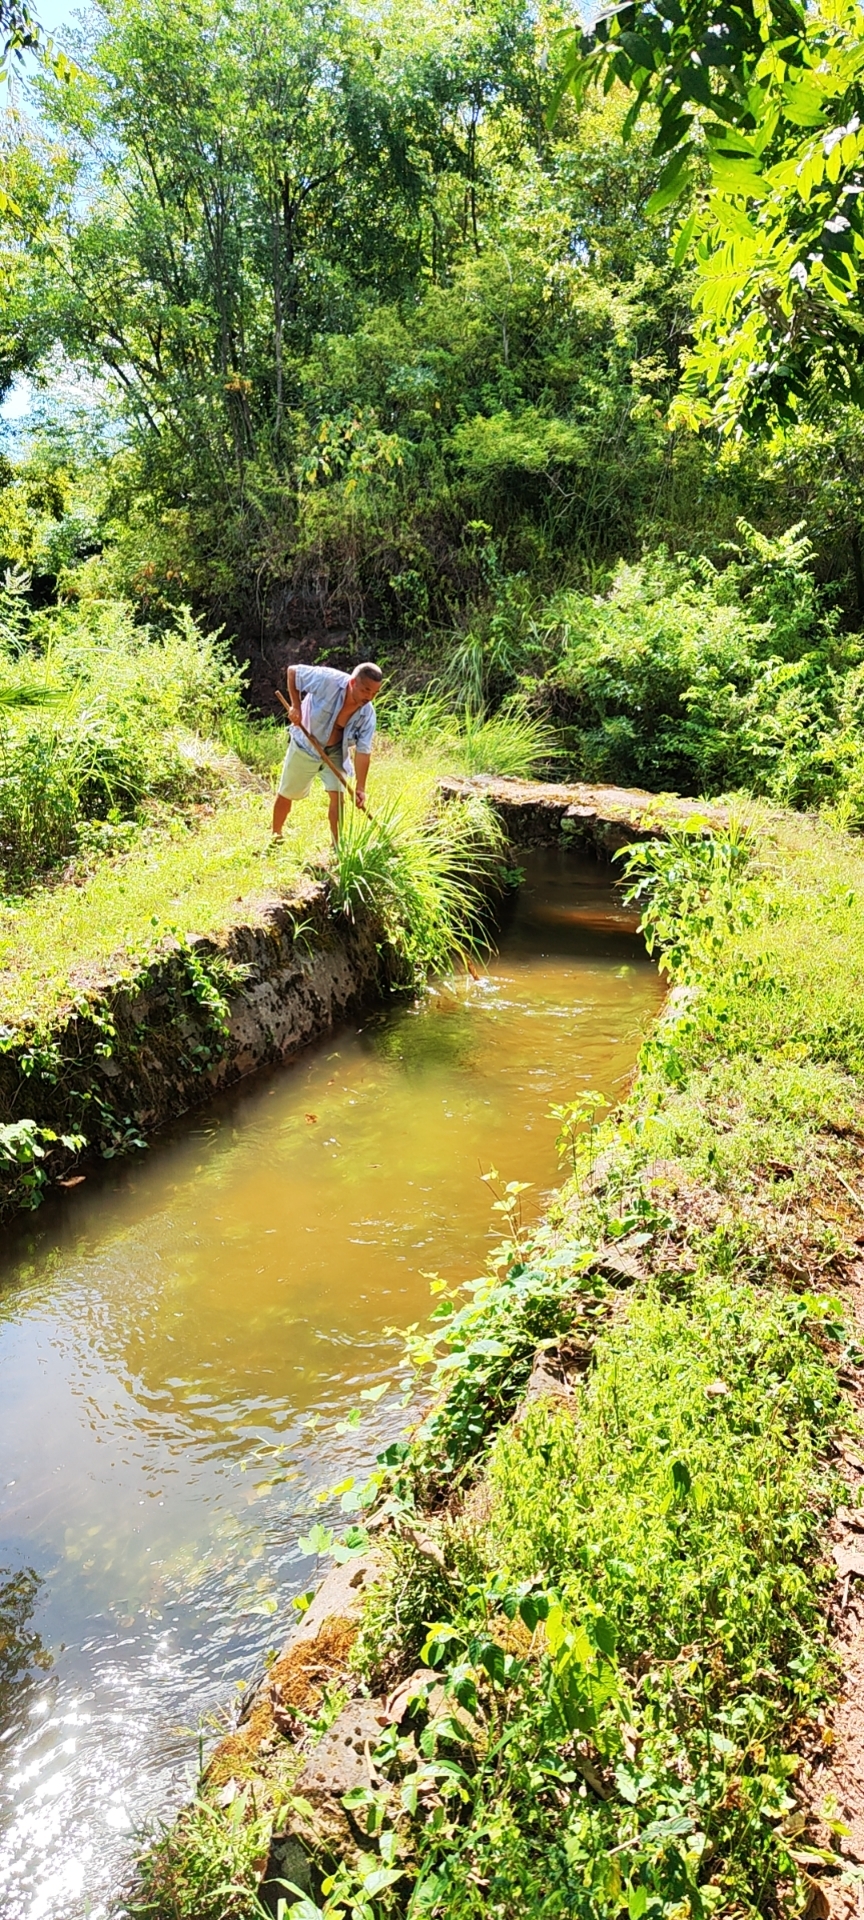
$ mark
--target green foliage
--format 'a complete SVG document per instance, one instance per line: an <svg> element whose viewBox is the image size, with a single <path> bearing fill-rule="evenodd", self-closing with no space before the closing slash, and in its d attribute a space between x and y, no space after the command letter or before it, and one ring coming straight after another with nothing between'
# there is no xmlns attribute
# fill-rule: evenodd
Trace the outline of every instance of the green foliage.
<svg viewBox="0 0 864 1920"><path fill-rule="evenodd" d="M439 971L488 945L485 929L489 891L494 887L504 834L492 810L479 798L451 802L434 814L419 814L407 798L378 808L373 819L346 805L332 866L333 911L353 917L360 908L377 916L394 950L404 964L406 984L422 983L430 971Z"/></svg>
<svg viewBox="0 0 864 1920"><path fill-rule="evenodd" d="M7 887L23 885L85 844L87 822L108 822L108 828L131 816L150 798L183 799L202 787L214 750L203 749L199 741L239 722L243 677L218 635L204 636L185 607L178 614L172 630L157 637L134 625L128 607L110 603L29 615L15 580L0 593L0 854Z"/></svg>
<svg viewBox="0 0 864 1920"><path fill-rule="evenodd" d="M269 1847L272 1816L255 1812L253 1792L242 1787L225 1810L202 1797L196 1798L173 1825L167 1827L140 1858L138 1884L126 1908L138 1920L216 1920L250 1920L257 1908L256 1892Z"/></svg>
<svg viewBox="0 0 864 1920"><path fill-rule="evenodd" d="M418 639L486 599L491 571L552 570L631 545L664 480L663 404L676 387L680 319L677 290L642 214L658 172L642 139L623 157L616 100L564 119L552 140L542 123L551 77L537 55L559 23L516 0L484 0L482 7L388 4L371 40L345 6L311 10L290 0L257 0L252 12L131 0L116 12L93 14L80 36L81 74L40 84L38 123L8 123L0 170L15 186L21 215L0 237L8 295L0 368L48 364L52 347L102 377L87 426L107 422L103 456L89 488L55 462L62 499L40 506L33 458L5 489L9 556L64 589L129 592L150 618L186 600L218 608L249 637L281 622L286 587L299 604Z"/></svg>
<svg viewBox="0 0 864 1920"><path fill-rule="evenodd" d="M406 1355L414 1368L428 1370L427 1387L433 1397L432 1410L421 1424L412 1452L412 1468L425 1498L434 1500L478 1461L490 1435L513 1410L526 1383L538 1344L562 1334L573 1321L574 1300L563 1296L559 1272L529 1258L504 1258L501 1265L463 1288L469 1300L461 1306L447 1295L432 1315L433 1328L409 1332ZM587 1240L576 1241L566 1249L568 1269L577 1287L581 1274L585 1273L584 1296L589 1307L599 1288L590 1273L593 1250Z"/></svg>
<svg viewBox="0 0 864 1920"><path fill-rule="evenodd" d="M439 1672L414 1681L407 1726L385 1733L373 1758L385 1786L353 1795L353 1817L362 1820L385 1868L373 1906L347 1863L326 1882L322 1914L356 1916L407 1910L446 1919L521 1911L561 1916L726 1911L755 1916L778 1876L787 1880L795 1912L805 1895L785 1821L793 1807L789 1729L822 1699L828 1672L817 1566L820 1519L832 1492L820 1459L837 1414L838 1384L820 1343L843 1310L825 1295L790 1299L721 1276L707 1258L678 1298L651 1287L596 1338L593 1369L572 1408L540 1398L498 1429L489 1454L486 1498L445 1533L451 1571L399 1544L387 1584L369 1599L361 1644L366 1670L385 1674L417 1660L420 1618L428 1623L420 1658ZM490 1292L484 1324L486 1348L509 1329L500 1293ZM573 1258L556 1276L559 1301L573 1282Z"/></svg>
<svg viewBox="0 0 864 1920"><path fill-rule="evenodd" d="M572 1172L576 1171L580 1146L584 1145L585 1129L593 1134L599 1112L609 1104L604 1096L592 1090L586 1089L573 1100L553 1105L549 1114L560 1122L560 1130L555 1142L561 1161L569 1158Z"/></svg>
<svg viewBox="0 0 864 1920"><path fill-rule="evenodd" d="M562 78L581 97L589 84L622 82L633 96L626 124L631 127L647 104L659 115L653 151L666 162L647 211L659 217L690 188L696 200L674 243L676 265L692 253L696 264L697 333L678 416L706 422L714 415L729 431L743 415L758 422L794 415L816 385L820 392L860 400L859 262L864 248L864 223L858 203L857 182L864 139L858 120L864 86L864 46L859 9L849 0L804 7L795 0L761 6L750 0L688 0L669 17L638 0L601 18L589 34L572 39Z"/></svg>
<svg viewBox="0 0 864 1920"><path fill-rule="evenodd" d="M560 744L552 727L530 712L521 696L513 696L492 714L468 705L459 709L445 690L433 684L420 695L402 693L382 704L382 724L387 735L409 753L433 752L445 756L452 772L534 778L560 757Z"/></svg>
<svg viewBox="0 0 864 1920"><path fill-rule="evenodd" d="M374 1691L387 1693L395 1681L411 1671L421 1657L431 1621L438 1619L453 1605L456 1585L452 1574L409 1532L395 1532L385 1541L383 1569L365 1604L360 1631L351 1653L351 1663Z"/></svg>
<svg viewBox="0 0 864 1920"><path fill-rule="evenodd" d="M620 563L607 594L593 597L570 590L553 597L532 624L542 634L549 697L567 732L574 771L584 776L706 794L746 788L798 807L832 801L853 821L859 817L864 789L864 739L858 719L863 666L858 639L840 641L833 620L820 612L809 563L810 551L798 528L772 542L740 522L743 549L722 573L705 560L694 564L651 555L635 567Z"/></svg>
<svg viewBox="0 0 864 1920"><path fill-rule="evenodd" d="M813 1503L819 1445L838 1405L836 1380L807 1331L807 1315L801 1304L708 1277L679 1301L649 1293L635 1302L620 1325L603 1334L575 1419L544 1404L528 1410L516 1429L503 1429L493 1446L489 1469L494 1503L489 1532L496 1566L515 1582L542 1571L577 1616L595 1604L615 1626L620 1660L631 1665L645 1650L673 1659L695 1638L722 1650L722 1668L769 1667L792 1706L803 1642L818 1620L818 1596L794 1559L814 1539L819 1517Z"/></svg>
<svg viewBox="0 0 864 1920"><path fill-rule="evenodd" d="M59 1136L52 1129L41 1126L29 1118L0 1125L0 1163L7 1169L14 1169L14 1177L6 1189L6 1198L18 1207L35 1208L40 1204L43 1189L49 1178L44 1162L52 1147L58 1144L71 1153L79 1152L87 1143L82 1134L64 1134Z"/></svg>
<svg viewBox="0 0 864 1920"><path fill-rule="evenodd" d="M704 975L728 945L729 937L751 923L755 912L752 891L743 884L754 852L754 836L747 827L732 819L727 829L713 830L697 815L659 840L644 842L620 852L629 885L625 902L643 901L640 929L650 953L660 949L660 963L677 981L686 982Z"/></svg>
<svg viewBox="0 0 864 1920"><path fill-rule="evenodd" d="M655 940L686 989L682 1012L647 1043L633 1099L590 1140L574 1134L575 1178L548 1227L527 1235L520 1226L518 1182L496 1201L508 1233L485 1278L454 1295L439 1281L431 1330L413 1330L408 1353L429 1376L432 1408L408 1447L390 1449L385 1492L398 1546L389 1575L370 1598L359 1649L363 1671L386 1680L416 1664L421 1619L428 1628L402 1726L385 1731L374 1758L381 1784L357 1796L353 1809L381 1866L401 1875L370 1900L347 1862L325 1884L321 1912L330 1917L407 1912L449 1920L520 1912L601 1920L613 1915L764 1914L782 1893L789 1914L805 1912L821 1857L802 1831L795 1780L799 1728L821 1706L832 1679L824 1606L823 1521L839 1491L825 1462L834 1425L848 1417L834 1366L859 1362L839 1300L806 1283L788 1207L766 1224L773 1176L766 1155L788 1154L783 1193L825 1192L859 1133L861 1073L861 851L833 831L773 815L774 853L733 829L708 839L702 826L630 853ZM559 1345L592 1361L564 1395L531 1399L510 1419L536 1351ZM631 1253L653 1246L655 1275L613 1303L597 1272L603 1248L623 1239ZM674 1223L657 1209L655 1171L670 1162L669 1194L682 1176L687 1202ZM810 1221L809 1270L833 1259L840 1242L830 1223ZM464 1500L460 1482L483 1461L483 1480ZM603 1177L584 1180L599 1147ZM422 1541L412 1494L426 1505Z"/></svg>

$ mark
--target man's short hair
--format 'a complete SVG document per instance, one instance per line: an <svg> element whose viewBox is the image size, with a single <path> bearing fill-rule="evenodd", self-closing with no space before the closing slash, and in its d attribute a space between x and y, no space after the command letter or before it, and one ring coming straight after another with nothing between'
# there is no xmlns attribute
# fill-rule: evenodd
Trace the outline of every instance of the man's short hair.
<svg viewBox="0 0 864 1920"><path fill-rule="evenodd" d="M354 679L364 679L376 685L380 684L383 679L382 669L376 664L371 662L363 662L354 668L350 677Z"/></svg>

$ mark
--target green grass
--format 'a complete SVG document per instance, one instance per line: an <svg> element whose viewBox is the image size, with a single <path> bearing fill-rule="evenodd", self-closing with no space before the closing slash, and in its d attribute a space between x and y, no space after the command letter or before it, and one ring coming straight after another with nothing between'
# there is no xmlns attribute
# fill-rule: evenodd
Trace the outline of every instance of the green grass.
<svg viewBox="0 0 864 1920"><path fill-rule="evenodd" d="M273 1818L269 1795L263 1795L265 1806L256 1801L254 1789L242 1788L226 1808L216 1807L199 1797L182 1811L175 1825L167 1828L146 1854L144 1868L133 1898L123 1908L137 1920L170 1915L171 1920L249 1920L253 1912L259 1920L264 1910L256 1907L254 1892L268 1854Z"/></svg>
<svg viewBox="0 0 864 1920"><path fill-rule="evenodd" d="M410 1334L408 1356L428 1381L432 1406L405 1455L381 1466L382 1491L437 1543L447 1570L431 1581L428 1557L412 1555L397 1521L391 1567L370 1602L357 1653L361 1669L378 1686L424 1662L437 1664L453 1717L434 1733L415 1720L414 1752L385 1735L375 1761L392 1788L369 1817L384 1859L399 1862L403 1879L381 1893L374 1914L422 1913L440 1920L665 1917L804 1915L822 1864L798 1787L799 1751L834 1682L825 1600L833 1577L822 1529L839 1491L826 1461L836 1426L854 1424L836 1370L863 1362L841 1295L860 1220L851 1194L864 1192L864 848L826 823L754 811L749 839L736 828L712 847L695 831L634 857L649 929L681 994L644 1046L637 1083L625 1107L575 1140L575 1172L537 1232L521 1232L515 1188L500 1200L505 1239L482 1279L440 1299L431 1327ZM593 1365L572 1375L569 1402L542 1396L511 1420L537 1350L565 1339L591 1353ZM627 1294L604 1278L600 1247L635 1257L644 1277ZM344 1876L324 1898L323 1912L360 1914L360 1895Z"/></svg>
<svg viewBox="0 0 864 1920"><path fill-rule="evenodd" d="M488 1461L486 1518L452 1524L448 1543L456 1594L427 1647L451 1692L473 1714L478 1732L461 1753L465 1799L449 1794L438 1834L414 1833L423 1911L451 1920L529 1913L539 1915L758 1913L788 1861L778 1829L794 1805L787 1749L791 1724L822 1702L827 1670L821 1581L813 1576L831 1483L818 1457L835 1419L838 1386L799 1304L706 1274L672 1301L655 1285L597 1340L594 1368L573 1412L542 1399L496 1435Z"/></svg>
<svg viewBox="0 0 864 1920"><path fill-rule="evenodd" d="M129 849L115 856L99 856L78 884L61 882L36 888L17 902L0 906L0 1021L11 1027L21 1022L43 1022L110 973L124 972L143 963L170 931L216 935L245 918L262 914L268 899L291 892L308 861L330 859L326 799L318 781L308 799L293 808L282 846L270 846L271 790L226 785L219 797L185 817L180 813L137 831ZM439 769L428 758L407 762L397 749L382 748L373 761L369 804L386 808L398 801L414 821L430 810Z"/></svg>
<svg viewBox="0 0 864 1920"><path fill-rule="evenodd" d="M433 754L446 758L450 772L468 775L481 774L509 777L533 778L553 767L561 758L561 744L551 725L532 713L521 695L512 696L500 709L491 713L475 705L455 706L450 690L440 691L434 684L418 695L384 693L381 716L389 737L409 755Z"/></svg>
<svg viewBox="0 0 864 1920"><path fill-rule="evenodd" d="M378 801L373 819L348 809L332 861L334 908L352 916L360 907L374 910L385 929L390 947L403 963L406 982L422 982L430 972L442 972L456 961L488 948L488 901L490 892L499 893L505 834L496 816L480 796L453 800L433 813L422 784L412 785L395 799Z"/></svg>
<svg viewBox="0 0 864 1920"><path fill-rule="evenodd" d="M266 796L228 791L211 816L188 824L182 817L143 829L126 853L100 860L79 885L61 883L36 889L18 904L0 907L0 1017L7 1026L26 1021L43 1022L109 974L131 970L153 952L170 929L217 934L298 875L304 855L326 844L312 818L287 849L264 856L268 831Z"/></svg>

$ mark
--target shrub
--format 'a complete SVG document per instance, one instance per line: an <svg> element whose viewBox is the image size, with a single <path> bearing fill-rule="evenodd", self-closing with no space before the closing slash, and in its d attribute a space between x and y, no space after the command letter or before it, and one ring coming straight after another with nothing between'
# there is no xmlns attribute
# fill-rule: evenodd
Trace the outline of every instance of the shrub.
<svg viewBox="0 0 864 1920"><path fill-rule="evenodd" d="M26 577L9 578L0 596L0 860L7 884L20 886L76 851L83 823L134 814L150 795L182 800L198 778L194 754L183 753L184 737L193 732L213 737L242 727L242 675L218 634L202 635L187 608L181 610L172 629L158 638L133 624L130 610L120 602L92 603L82 609L62 608L31 616L25 603Z"/></svg>
<svg viewBox="0 0 864 1920"><path fill-rule="evenodd" d="M838 643L833 621L821 613L809 565L809 549L796 530L771 543L742 524L743 556L721 573L708 562L688 563L654 553L635 566L619 563L606 594L593 597L570 590L553 597L538 623L546 647L547 681L555 711L567 728L573 769L579 775L703 793L745 788L798 807L849 796L845 811L855 817L864 807L864 735L860 719L862 667L859 642Z"/></svg>

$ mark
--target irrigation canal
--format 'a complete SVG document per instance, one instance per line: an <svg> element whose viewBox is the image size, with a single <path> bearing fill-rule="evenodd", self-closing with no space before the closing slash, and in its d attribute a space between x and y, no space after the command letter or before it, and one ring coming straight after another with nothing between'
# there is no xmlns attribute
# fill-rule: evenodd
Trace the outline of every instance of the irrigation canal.
<svg viewBox="0 0 864 1920"><path fill-rule="evenodd" d="M602 869L554 850L526 855L526 879L486 974L440 985L415 1003L372 1016L283 1068L258 1076L168 1133L133 1161L110 1164L6 1236L0 1271L0 1912L5 1920L100 1920L125 1878L137 1828L182 1801L220 1713L285 1632L292 1597L315 1579L315 1564L297 1545L312 1519L328 1518L315 1494L370 1463L405 1422L396 1382L401 1341L386 1329L423 1318L429 1309L429 1271L464 1280L477 1272L495 1228L481 1169L534 1183L524 1200L535 1213L558 1176L551 1105L591 1085L614 1098L661 998L661 985ZM379 1399L360 1397L391 1381Z"/></svg>

